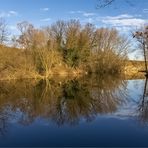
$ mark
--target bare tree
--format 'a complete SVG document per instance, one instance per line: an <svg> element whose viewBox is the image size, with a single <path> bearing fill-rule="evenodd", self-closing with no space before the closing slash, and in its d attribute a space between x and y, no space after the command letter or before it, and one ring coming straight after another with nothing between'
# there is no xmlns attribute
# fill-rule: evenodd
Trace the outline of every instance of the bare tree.
<svg viewBox="0 0 148 148"><path fill-rule="evenodd" d="M104 8L111 5L117 1L119 0L98 0L97 7L98 9L103 8ZM134 6L133 0L124 0L122 1L132 7ZM120 0L120 1L121 1L122 0Z"/></svg>
<svg viewBox="0 0 148 148"><path fill-rule="evenodd" d="M17 48L18 46L18 40L17 36L13 35L11 38L11 41L12 47Z"/></svg>
<svg viewBox="0 0 148 148"><path fill-rule="evenodd" d="M32 38L32 34L34 33L32 33L34 29L34 26L31 24L25 21L22 22L17 24L17 26L19 30L21 33L21 34L18 40L19 44L22 45L23 48L25 49L29 48L30 43Z"/></svg>
<svg viewBox="0 0 148 148"><path fill-rule="evenodd" d="M145 63L145 68L147 76L148 74L148 68L147 61L148 47L148 26L145 26L144 28L139 31L137 31L133 34L133 38L137 38L136 39L140 44L141 49L143 50L143 54Z"/></svg>
<svg viewBox="0 0 148 148"><path fill-rule="evenodd" d="M69 20L71 21L67 22L66 35L66 48L68 49L73 48L77 48L78 41L78 37L80 33L81 26L79 21L75 20Z"/></svg>
<svg viewBox="0 0 148 148"><path fill-rule="evenodd" d="M59 21L61 20L58 21L54 24L51 26L51 35L57 43L58 48L57 46L57 48L60 50L63 43L63 39L65 31L65 26L66 26L64 21Z"/></svg>
<svg viewBox="0 0 148 148"><path fill-rule="evenodd" d="M6 21L2 18L0 18L0 44L4 44L4 42L8 40L8 35L9 35L7 26Z"/></svg>
<svg viewBox="0 0 148 148"><path fill-rule="evenodd" d="M125 37L123 35L122 37L116 29L100 28L101 29L96 29L94 37L95 37L94 43L94 47L92 49L92 56L91 58L93 62L90 66L94 69L98 71L98 70L103 72L103 73L108 71L112 73L117 73L123 71L123 69L125 62L127 58L127 50L129 46L129 42L127 38L123 38Z"/></svg>
<svg viewBox="0 0 148 148"><path fill-rule="evenodd" d="M98 0L97 7L98 8L102 8L112 4L115 0Z"/></svg>

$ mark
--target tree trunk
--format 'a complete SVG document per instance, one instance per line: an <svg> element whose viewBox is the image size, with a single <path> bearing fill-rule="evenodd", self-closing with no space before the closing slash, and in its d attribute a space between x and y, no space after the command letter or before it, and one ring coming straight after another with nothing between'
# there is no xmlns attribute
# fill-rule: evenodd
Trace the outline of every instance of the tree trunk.
<svg viewBox="0 0 148 148"><path fill-rule="evenodd" d="M145 43L143 43L143 47L144 55L145 67L146 75L148 75L147 60L146 53Z"/></svg>

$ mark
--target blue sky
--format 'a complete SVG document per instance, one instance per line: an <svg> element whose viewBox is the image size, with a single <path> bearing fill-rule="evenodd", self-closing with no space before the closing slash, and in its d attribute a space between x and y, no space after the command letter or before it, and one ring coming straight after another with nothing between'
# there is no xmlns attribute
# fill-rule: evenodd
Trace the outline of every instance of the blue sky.
<svg viewBox="0 0 148 148"><path fill-rule="evenodd" d="M1 17L5 18L11 33L13 34L17 34L16 25L19 22L24 21L28 21L33 24L37 27L39 27L52 24L54 22L60 19L61 20L78 19L80 20L83 25L87 22L95 24L98 27L115 27L120 31L126 33L131 31L131 29L139 27L144 24L148 23L148 0L115 0L115 2L111 6L101 9L96 9L96 5L98 0L0 0L0 17ZM127 1L131 3L129 3L125 2Z"/></svg>
<svg viewBox="0 0 148 148"><path fill-rule="evenodd" d="M114 27L118 27L116 28L123 30L121 29L127 30L132 26L138 27L144 23L148 20L148 0L127 0L131 3L129 4L125 2L126 0L116 0L115 3L114 2L112 6L107 7L103 9L96 9L97 0L1 0L0 3L0 17L4 17L9 25L11 30L15 29L15 27L17 23L25 20L28 21L32 23L36 26L42 26L50 24L60 19L68 20L69 19L79 19L83 23L89 22L95 24L96 26L100 26L107 27L105 26Z"/></svg>

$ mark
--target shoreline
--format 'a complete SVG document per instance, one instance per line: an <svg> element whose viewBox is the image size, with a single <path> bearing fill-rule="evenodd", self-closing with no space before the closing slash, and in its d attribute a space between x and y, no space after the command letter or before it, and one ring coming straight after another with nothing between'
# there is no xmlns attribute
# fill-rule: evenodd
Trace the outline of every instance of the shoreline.
<svg viewBox="0 0 148 148"><path fill-rule="evenodd" d="M66 67L64 68L59 67L57 68L50 70L48 74L39 74L35 71L17 71L17 70L12 74L9 73L9 71L7 75L6 73L4 74L0 73L0 81L13 81L29 79L33 79L38 81L39 80L44 80L53 79L56 77L64 78L68 78L69 77L73 79L75 78L79 78L84 76L89 75L89 72L83 69L79 68L75 69ZM91 72L90 75L92 74L101 75L115 75L124 76L126 80L127 79L140 78L144 79L145 78L144 67L144 61L132 61L130 60L126 62L125 67L123 67L123 70L119 73L99 73Z"/></svg>
<svg viewBox="0 0 148 148"><path fill-rule="evenodd" d="M76 73L78 72L73 72L57 73L53 73L48 75L48 78L47 76L43 76L39 75L32 77L34 76L30 77L32 76L19 77L11 78L12 77L7 78L9 77L4 78L0 78L0 82L5 81L13 81L28 80L33 80L37 81L44 80L48 80L58 78L63 79L68 78L72 79L79 78L90 75L99 75L97 76L102 75L102 76L105 75L110 75L115 76L117 75L122 77L126 80L137 79L145 79L145 74L144 72L140 72L134 73L133 72L129 73L123 72L124 73L114 74L106 74L108 73L101 74L93 73L89 74L89 73L85 71L86 72Z"/></svg>

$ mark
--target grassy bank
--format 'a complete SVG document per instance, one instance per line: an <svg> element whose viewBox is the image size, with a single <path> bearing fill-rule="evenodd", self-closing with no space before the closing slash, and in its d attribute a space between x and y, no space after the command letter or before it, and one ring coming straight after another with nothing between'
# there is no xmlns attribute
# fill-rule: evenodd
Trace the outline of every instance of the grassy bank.
<svg viewBox="0 0 148 148"><path fill-rule="evenodd" d="M48 70L48 74L42 73L44 72L40 73L36 70L36 66L35 66L31 57L28 53L27 58L23 49L13 48L8 47L4 46L0 46L0 80L6 80L25 79L44 79L51 78L55 75L59 75L62 77L68 76L70 75L72 77L76 77L85 73L84 70L80 70L79 68L75 68L69 67L63 63L55 64L57 65L52 67Z"/></svg>
<svg viewBox="0 0 148 148"><path fill-rule="evenodd" d="M59 63L55 63L55 66L50 66L52 67L48 70L48 74L47 75L44 73L40 73L37 71L33 62L30 55L28 54L26 60L25 54L23 49L13 48L8 47L4 46L0 46L0 80L4 80L21 79L46 79L54 77L56 75L60 76L61 77L79 77L87 74L91 72L95 73L96 68L97 70L97 74L110 73L111 70L107 72L104 72L103 69L108 70L107 66L105 62L103 67L103 65L100 61L99 63L94 62L95 64L92 64L93 68L87 68L83 66L75 68L71 67L66 64L61 60ZM123 68L122 71L116 73L116 71L114 72L113 70L113 74L121 74L123 75L124 73L126 77L143 77L145 73L139 72L144 70L144 62L142 61L137 61L128 60L124 61L125 65L121 67ZM97 65L99 68L94 67ZM101 64L102 68L98 66L100 66ZM100 73L99 71L100 69Z"/></svg>
<svg viewBox="0 0 148 148"><path fill-rule="evenodd" d="M124 70L125 75L130 77L138 75L136 76L144 76L145 75L144 70L145 72L145 65L144 61L129 60L127 61L126 62Z"/></svg>

